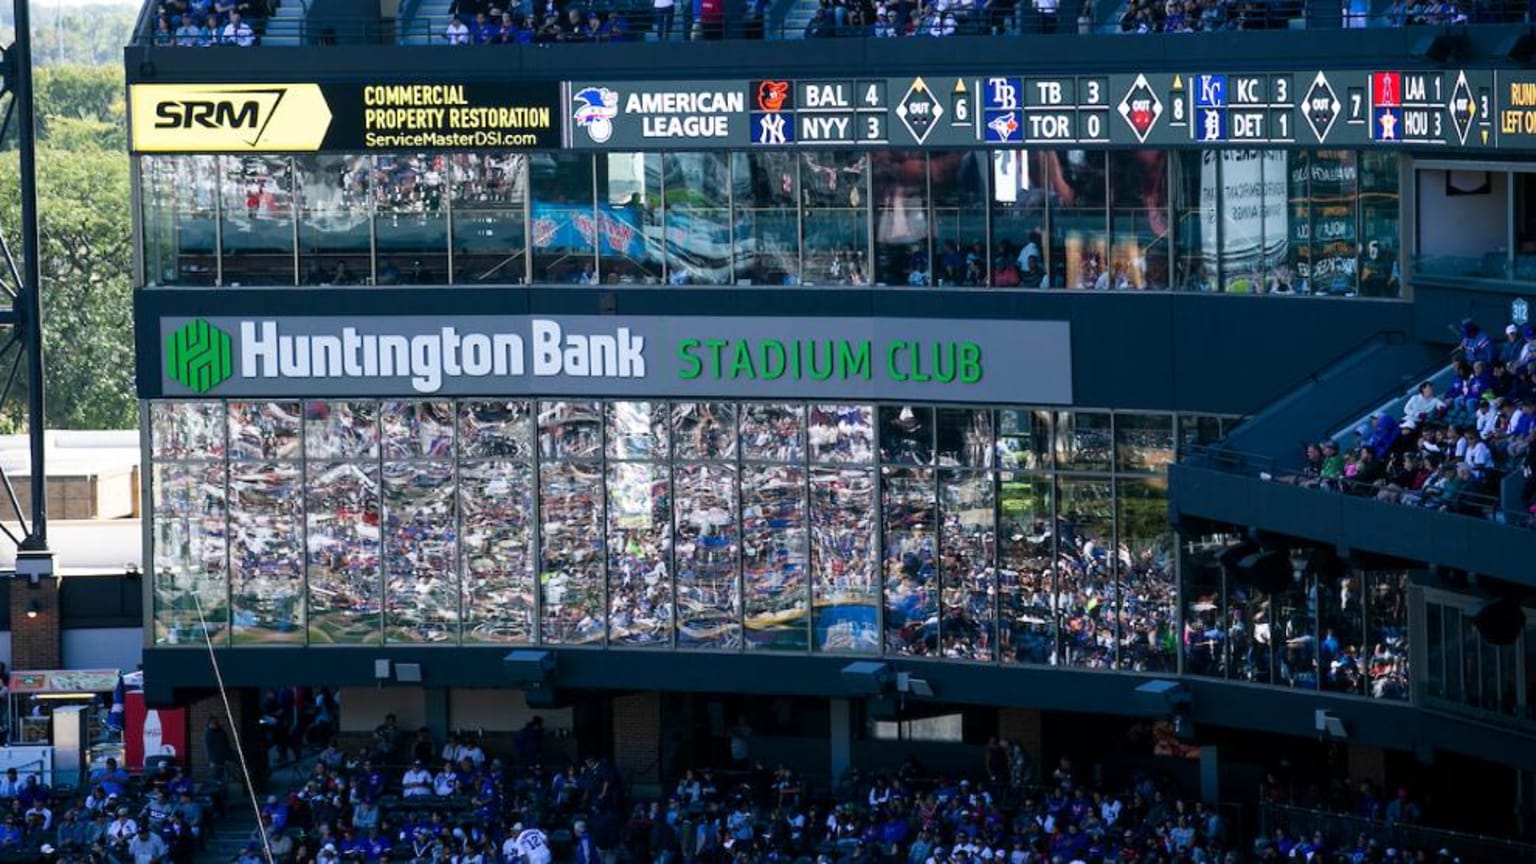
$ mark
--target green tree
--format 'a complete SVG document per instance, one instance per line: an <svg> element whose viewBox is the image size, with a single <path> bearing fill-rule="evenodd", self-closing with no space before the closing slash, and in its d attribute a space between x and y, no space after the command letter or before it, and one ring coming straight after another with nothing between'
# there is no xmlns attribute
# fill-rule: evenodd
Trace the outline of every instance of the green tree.
<svg viewBox="0 0 1536 864"><path fill-rule="evenodd" d="M133 380L132 261L127 158L124 152L94 149L64 151L45 147L39 153L40 268L42 277L48 394L47 425L52 428L130 428L136 424ZM18 165L13 153L0 163L0 219L14 245L19 224ZM16 399L7 404L0 425L21 428L24 402Z"/></svg>
<svg viewBox="0 0 1536 864"><path fill-rule="evenodd" d="M128 160L126 150L122 71L115 68L54 67L36 74L39 123L38 186L42 280L48 386L47 424L54 428L130 428L136 424L133 373L131 273L133 262ZM0 157L0 222L15 254L19 254L19 165L14 147ZM24 389L20 380L0 419L0 429L13 432L24 425Z"/></svg>

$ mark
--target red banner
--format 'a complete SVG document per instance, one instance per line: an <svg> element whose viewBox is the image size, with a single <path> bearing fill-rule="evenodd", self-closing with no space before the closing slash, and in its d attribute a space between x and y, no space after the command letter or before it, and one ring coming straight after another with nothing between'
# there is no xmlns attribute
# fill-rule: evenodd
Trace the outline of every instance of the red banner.
<svg viewBox="0 0 1536 864"><path fill-rule="evenodd" d="M187 760L188 748L186 709L180 708L147 709L143 693L139 691L125 693L124 706L124 730L125 768L132 770L142 769L147 756L169 755L185 766Z"/></svg>

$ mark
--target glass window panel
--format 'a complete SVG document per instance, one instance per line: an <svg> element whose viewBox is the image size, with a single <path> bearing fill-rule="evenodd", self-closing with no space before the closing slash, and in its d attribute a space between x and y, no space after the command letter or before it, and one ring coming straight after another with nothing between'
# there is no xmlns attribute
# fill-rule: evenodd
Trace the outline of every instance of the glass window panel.
<svg viewBox="0 0 1536 864"><path fill-rule="evenodd" d="M450 458L453 452L455 423L453 403L447 401L384 401L379 409L384 459Z"/></svg>
<svg viewBox="0 0 1536 864"><path fill-rule="evenodd" d="M808 442L812 462L824 463L867 464L873 462L874 430L872 405L813 404L809 407Z"/></svg>
<svg viewBox="0 0 1536 864"><path fill-rule="evenodd" d="M1172 287L1178 290L1208 292L1216 290L1219 284L1220 249L1218 243L1219 150L1182 150L1174 151L1171 165L1175 248Z"/></svg>
<svg viewBox="0 0 1536 864"><path fill-rule="evenodd" d="M1114 576L1113 500L1111 484L1106 481L1062 479L1059 483L1059 505L1057 561L1058 576L1059 641L1064 665L1098 669L1110 668L1114 661L1116 637L1115 624L1117 600Z"/></svg>
<svg viewBox="0 0 1536 864"><path fill-rule="evenodd" d="M1356 267L1359 256L1357 228L1357 191L1358 169L1356 151L1342 150L1311 151L1311 168L1309 176L1311 292L1319 295L1352 296L1356 291Z"/></svg>
<svg viewBox="0 0 1536 864"><path fill-rule="evenodd" d="M935 656L939 648L939 590L937 522L934 475L930 469L882 469L883 568L885 584L885 649L888 654L915 656Z"/></svg>
<svg viewBox="0 0 1536 864"><path fill-rule="evenodd" d="M1228 600L1226 609L1229 662L1229 678L1254 683L1273 684L1273 653L1276 630L1272 607L1272 598L1256 586L1234 579L1228 574L1227 582Z"/></svg>
<svg viewBox="0 0 1536 864"><path fill-rule="evenodd" d="M163 463L153 466L153 513L154 637L157 645L203 644L205 636L221 646L227 632L229 583L226 562L226 509L224 464L190 464Z"/></svg>
<svg viewBox="0 0 1536 864"><path fill-rule="evenodd" d="M320 460L341 459L377 459L379 442L378 415L378 403L370 401L333 401L329 402L309 402L305 404L305 450L307 458Z"/></svg>
<svg viewBox="0 0 1536 864"><path fill-rule="evenodd" d="M732 153L733 201L737 240L735 278L739 284L774 286L799 284L800 278L799 179L797 154L785 151Z"/></svg>
<svg viewBox="0 0 1536 864"><path fill-rule="evenodd" d="M459 410L458 446L461 459L475 459L490 458L520 460L530 460L533 454L530 403L525 401L471 401L461 403Z"/></svg>
<svg viewBox="0 0 1536 864"><path fill-rule="evenodd" d="M681 460L721 460L734 459L737 451L736 405L731 403L690 402L671 404L673 438L675 457Z"/></svg>
<svg viewBox="0 0 1536 864"><path fill-rule="evenodd" d="M671 642L673 623L673 585L669 559L672 546L672 510L667 466L638 463L614 463L607 467L607 540L610 643L627 647L666 646Z"/></svg>
<svg viewBox="0 0 1536 864"><path fill-rule="evenodd" d="M1359 154L1360 175L1359 204L1360 233L1362 241L1358 266L1359 294L1363 297L1397 297L1401 295L1401 247L1399 171L1399 155L1392 152L1364 151Z"/></svg>
<svg viewBox="0 0 1536 864"><path fill-rule="evenodd" d="M1336 556L1313 553L1307 568L1317 579L1320 634L1318 657L1322 688L1330 691L1357 694L1363 694L1366 682L1367 662L1363 655L1364 635L1363 614L1364 610L1363 583L1365 574L1347 567Z"/></svg>
<svg viewBox="0 0 1536 864"><path fill-rule="evenodd" d="M229 454L232 459L263 460L297 459L301 452L301 408L299 402L230 402L228 406Z"/></svg>
<svg viewBox="0 0 1536 864"><path fill-rule="evenodd" d="M485 283L522 284L526 278L528 156L520 153L455 153L449 155L448 170L452 217L452 231L455 283L472 284Z"/></svg>
<svg viewBox="0 0 1536 864"><path fill-rule="evenodd" d="M542 639L551 644L601 644L606 635L604 586L602 472L597 466L577 464L544 464L540 473L541 560L539 581L543 607Z"/></svg>
<svg viewBox="0 0 1536 864"><path fill-rule="evenodd" d="M1425 613L1426 667L1423 672L1424 689L1427 696L1438 698L1448 698L1445 669L1446 651L1445 635L1442 626L1442 614L1445 608L1438 604L1426 603L1424 609ZM1527 631L1525 643L1527 652L1527 669L1531 668L1533 642L1531 634ZM1532 676L1527 673L1527 688L1532 687ZM1528 713L1530 709L1530 700L1528 695Z"/></svg>
<svg viewBox="0 0 1536 864"><path fill-rule="evenodd" d="M455 557L457 521L454 474L452 462L384 462L384 544L386 584L385 639L390 642L458 643L461 616L459 571Z"/></svg>
<svg viewBox="0 0 1536 864"><path fill-rule="evenodd" d="M295 190L292 160L284 156L249 155L219 157L221 169L222 245L222 282L226 285L295 285L295 225L294 220Z"/></svg>
<svg viewBox="0 0 1536 864"><path fill-rule="evenodd" d="M202 459L223 457L225 450L225 406L218 402L158 401L150 404L151 448L154 459Z"/></svg>
<svg viewBox="0 0 1536 864"><path fill-rule="evenodd" d="M880 406L879 411L880 424L879 429L880 453L882 462L889 464L933 465L935 424L933 406Z"/></svg>
<svg viewBox="0 0 1536 864"><path fill-rule="evenodd" d="M867 154L853 151L815 151L801 154L802 211L804 244L803 283L810 285L867 285L869 248L868 203L869 158Z"/></svg>
<svg viewBox="0 0 1536 864"><path fill-rule="evenodd" d="M874 478L871 470L854 468L813 468L810 474L811 571L813 579L813 631L816 651L830 653L874 653L879 651L878 588L876 583Z"/></svg>
<svg viewBox="0 0 1536 864"><path fill-rule="evenodd" d="M1051 424L1052 412L1040 410L1006 409L998 412L997 462L1000 470L1049 470L1053 465L1051 439Z"/></svg>
<svg viewBox="0 0 1536 864"><path fill-rule="evenodd" d="M1002 253L992 250L992 267L988 266L986 210L986 175L990 168L990 155L982 150L957 152L932 152L928 153L930 192L932 212L933 255L951 243L967 251L966 269L961 273L961 284L973 287L987 286L991 271L997 267L996 257ZM925 284L935 284L930 278Z"/></svg>
<svg viewBox="0 0 1536 864"><path fill-rule="evenodd" d="M1462 695L1463 703L1472 707L1486 707L1484 692L1484 686L1493 676L1480 669L1484 664L1481 650L1482 641L1471 620L1462 618L1460 631L1461 639L1460 652L1462 668Z"/></svg>
<svg viewBox="0 0 1536 864"><path fill-rule="evenodd" d="M669 455L668 406L663 402L621 402L607 402L604 407L606 418L606 456L611 459L632 460L665 460Z"/></svg>
<svg viewBox="0 0 1536 864"><path fill-rule="evenodd" d="M1410 675L1409 666L1408 590L1409 580L1407 571L1367 572L1368 600L1367 621L1370 628L1369 695L1381 699L1405 700L1409 698ZM1526 676L1533 675L1532 670L1527 666Z"/></svg>
<svg viewBox="0 0 1536 864"><path fill-rule="evenodd" d="M307 285L353 285L370 283L372 276L371 249L372 240L371 157L359 155L316 155L295 157L300 200L299 233L301 283Z"/></svg>
<svg viewBox="0 0 1536 864"><path fill-rule="evenodd" d="M1313 293L1312 275L1314 257L1311 245L1312 230L1310 200L1310 176L1313 168L1315 151L1299 150L1289 154L1288 186L1287 197L1288 240L1287 261L1298 293Z"/></svg>
<svg viewBox="0 0 1536 864"><path fill-rule="evenodd" d="M377 248L376 282L380 285L426 285L445 284L449 281L448 250L448 229L445 196L445 156L426 154L384 154L374 159L375 240Z"/></svg>
<svg viewBox="0 0 1536 864"><path fill-rule="evenodd" d="M1522 641L1523 655L1525 720L1536 720L1536 623L1527 612L1527 624ZM1425 671L1426 676L1438 676L1439 670L1436 661L1435 647L1431 646L1430 659L1431 668ZM1430 639L1436 635L1435 618L1431 617ZM1436 692L1434 679L1430 678L1427 682L1432 692ZM1440 650L1443 656L1443 646Z"/></svg>
<svg viewBox="0 0 1536 864"><path fill-rule="evenodd" d="M807 491L805 470L796 466L751 466L742 468L742 560L746 647L756 649L805 652L809 647L809 587L807 579Z"/></svg>
<svg viewBox="0 0 1536 864"><path fill-rule="evenodd" d="M596 157L597 183L596 243L599 259L599 278L605 284L657 284L663 275L663 255L661 250L662 198L662 158L659 154L629 153L611 153Z"/></svg>
<svg viewBox="0 0 1536 864"><path fill-rule="evenodd" d="M736 471L733 465L680 465L674 468L678 628L678 646L683 647L734 650L741 648L741 605L738 558Z"/></svg>
<svg viewBox="0 0 1536 864"><path fill-rule="evenodd" d="M1117 661L1119 668L1142 672L1171 672L1177 669L1177 614L1178 590L1174 558L1176 552L1168 518L1168 495L1166 479L1160 477L1141 480L1117 480L1117 504L1119 533L1120 643Z"/></svg>
<svg viewBox="0 0 1536 864"><path fill-rule="evenodd" d="M1228 677L1228 619L1224 608L1223 573L1218 556L1227 548L1225 543L1192 540L1185 545L1182 573L1184 592L1183 648L1185 653L1185 674L1222 678Z"/></svg>
<svg viewBox="0 0 1536 864"><path fill-rule="evenodd" d="M1086 471L1109 471L1112 463L1112 451L1111 418L1107 412L1076 411L1072 412L1058 412L1056 422L1056 452L1057 464L1061 470Z"/></svg>
<svg viewBox="0 0 1536 864"><path fill-rule="evenodd" d="M741 427L741 445L743 459L749 461L800 463L805 462L805 408L802 404L762 403L748 403L742 406Z"/></svg>
<svg viewBox="0 0 1536 864"><path fill-rule="evenodd" d="M734 267L737 248L751 236L732 219L730 207L731 174L729 153L669 153L660 156L665 182L666 203L664 240L668 281L674 285L728 285L735 281Z"/></svg>
<svg viewBox="0 0 1536 864"><path fill-rule="evenodd" d="M1218 416L1181 414L1177 416L1180 433L1179 454L1181 458L1189 454L1193 448L1215 444L1225 437L1225 425L1232 421Z"/></svg>
<svg viewBox="0 0 1536 864"><path fill-rule="evenodd" d="M992 284L997 287L1015 287L1038 288L1053 284L1047 280L1047 244L1044 236L1046 205L1052 189L1045 179L1060 175L1049 173L1056 155L1048 151L1032 153L1021 149L991 151L991 254L993 258ZM947 248L949 238L945 237L943 245Z"/></svg>
<svg viewBox="0 0 1536 864"><path fill-rule="evenodd" d="M532 195L530 234L533 258L533 278L536 282L553 283L596 284L596 268L595 194L593 172L593 156L588 154L553 152L532 154L529 159Z"/></svg>
<svg viewBox="0 0 1536 864"><path fill-rule="evenodd" d="M929 268L931 230L926 155L920 151L894 151L882 150L869 153L875 208L874 217L875 283L885 285L924 285Z"/></svg>
<svg viewBox="0 0 1536 864"><path fill-rule="evenodd" d="M1443 629L1444 627L1446 691L1447 698L1460 701L1463 695L1463 675L1464 669L1461 657L1461 622L1459 610L1449 606L1441 606Z"/></svg>
<svg viewBox="0 0 1536 864"><path fill-rule="evenodd" d="M601 408L598 402L584 401L580 402L538 402L540 454L545 458L560 459L598 459L602 454Z"/></svg>
<svg viewBox="0 0 1536 864"><path fill-rule="evenodd" d="M305 467L307 539L310 609L309 626L311 644L380 644L382 592L380 565L380 510L378 465L369 463L340 463L309 461Z"/></svg>
<svg viewBox="0 0 1536 864"><path fill-rule="evenodd" d="M1291 154L1282 150L1222 150L1202 165L1202 194L1216 194L1215 228L1202 235L1204 259L1209 273L1218 273L1221 289L1230 293L1262 294L1267 293L1291 294L1299 290L1290 264L1293 233L1288 221L1288 182Z"/></svg>
<svg viewBox="0 0 1536 864"><path fill-rule="evenodd" d="M1318 635L1315 603L1317 574L1303 571L1301 557L1292 552L1290 559L1293 577L1284 590L1276 593L1273 598L1277 601L1278 622L1282 629L1275 639L1278 678L1276 682L1300 689L1315 690L1319 685L1317 657Z"/></svg>
<svg viewBox="0 0 1536 864"><path fill-rule="evenodd" d="M534 641L535 597L535 563L533 559L533 500L536 490L530 465L496 459L465 461L460 463L458 487L461 522L460 564L462 584L463 638L466 643L529 643Z"/></svg>
<svg viewBox="0 0 1536 864"><path fill-rule="evenodd" d="M940 630L943 657L987 661L994 659L996 647L996 575L993 563L995 547L995 494L991 473L942 471L940 475L940 498L942 511L941 552L942 604Z"/></svg>
<svg viewBox="0 0 1536 864"><path fill-rule="evenodd" d="M1113 416L1116 444L1116 468L1120 471L1147 473L1166 473L1167 468L1174 460L1174 446L1172 416L1162 414L1140 414L1118 413Z"/></svg>
<svg viewBox="0 0 1536 864"><path fill-rule="evenodd" d="M1109 246L1108 279L1106 287L1113 289L1136 289L1167 290L1169 281L1168 267L1169 243L1168 150L1109 151L1112 237Z"/></svg>
<svg viewBox="0 0 1536 864"><path fill-rule="evenodd" d="M1055 639L1057 631L1054 596L1054 549L1055 537L1053 508L1054 484L1048 479L1013 473L999 474L998 579L1001 651L1005 661L1039 664L1057 663Z"/></svg>
<svg viewBox="0 0 1536 864"><path fill-rule="evenodd" d="M1091 288L1109 287L1105 153L1098 151L1045 151L1042 171L1051 207L1051 235L1049 247L1049 266L1052 288Z"/></svg>
<svg viewBox="0 0 1536 864"><path fill-rule="evenodd" d="M212 156L191 155L187 156L141 156L142 215L144 252L144 276L147 286L212 286L216 280L217 211L218 195L216 158Z"/></svg>
<svg viewBox="0 0 1536 864"><path fill-rule="evenodd" d="M231 618L233 643L303 643L306 629L303 495L302 476L296 463L231 462L229 472L230 540L230 562L233 612Z"/></svg>
<svg viewBox="0 0 1536 864"><path fill-rule="evenodd" d="M988 468L992 466L993 446L992 411L984 409L952 408L938 408L936 412L936 426L938 462L941 466L957 466L973 468Z"/></svg>

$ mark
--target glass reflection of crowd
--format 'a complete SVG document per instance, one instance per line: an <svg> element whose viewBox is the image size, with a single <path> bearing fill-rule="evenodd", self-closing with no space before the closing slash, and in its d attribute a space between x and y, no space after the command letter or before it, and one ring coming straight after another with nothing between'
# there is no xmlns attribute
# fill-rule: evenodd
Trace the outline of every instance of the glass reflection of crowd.
<svg viewBox="0 0 1536 864"><path fill-rule="evenodd" d="M317 402L160 403L151 408L156 471L157 613L161 641L189 640L189 590L206 599L216 639L227 625L237 641L436 642L530 641L757 650L891 652L916 656L1159 670L1170 666L1174 593L1162 469L1172 459L1172 417L1066 412L1002 412L933 406L778 403L385 400ZM222 597L223 529L229 537L229 599Z"/></svg>
<svg viewBox="0 0 1536 864"><path fill-rule="evenodd" d="M1022 149L984 151L859 151L470 154L143 157L146 258L150 284L299 284L308 285L517 283L646 285L865 286L1141 291L1187 290L1261 294L1392 297L1401 291L1397 155L1354 151L1102 151ZM294 266L295 210L300 261Z"/></svg>
<svg viewBox="0 0 1536 864"><path fill-rule="evenodd" d="M1323 551L1289 553L1275 582L1258 583L1218 557L1231 546L1207 544L1192 549L1187 569L1183 645L1187 673L1401 701L1409 697L1408 579L1406 571L1361 570Z"/></svg>

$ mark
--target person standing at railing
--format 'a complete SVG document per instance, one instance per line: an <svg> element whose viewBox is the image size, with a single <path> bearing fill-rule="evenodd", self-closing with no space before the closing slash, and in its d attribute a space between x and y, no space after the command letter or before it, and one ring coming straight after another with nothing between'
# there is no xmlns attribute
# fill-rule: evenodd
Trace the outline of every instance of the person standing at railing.
<svg viewBox="0 0 1536 864"><path fill-rule="evenodd" d="M676 9L675 0L653 0L653 17L658 40L664 42L670 40Z"/></svg>
<svg viewBox="0 0 1536 864"><path fill-rule="evenodd" d="M1057 28L1059 8L1059 0L1034 0L1034 7L1038 16L1039 32L1044 33L1055 33Z"/></svg>

